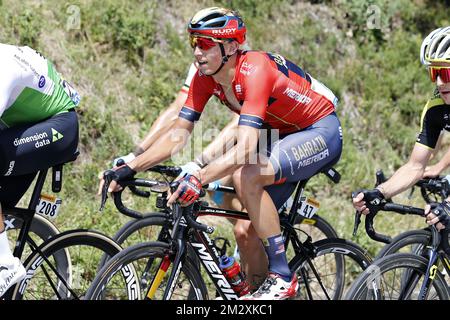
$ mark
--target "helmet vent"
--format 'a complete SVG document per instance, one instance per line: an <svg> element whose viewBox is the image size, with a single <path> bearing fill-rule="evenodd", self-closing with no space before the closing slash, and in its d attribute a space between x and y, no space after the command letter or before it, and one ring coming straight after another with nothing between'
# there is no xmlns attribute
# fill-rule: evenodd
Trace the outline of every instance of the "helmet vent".
<svg viewBox="0 0 450 320"><path fill-rule="evenodd" d="M207 24L207 27L214 28L219 28L224 26L225 24L225 22L223 21L216 21L218 22L213 22L209 24Z"/></svg>

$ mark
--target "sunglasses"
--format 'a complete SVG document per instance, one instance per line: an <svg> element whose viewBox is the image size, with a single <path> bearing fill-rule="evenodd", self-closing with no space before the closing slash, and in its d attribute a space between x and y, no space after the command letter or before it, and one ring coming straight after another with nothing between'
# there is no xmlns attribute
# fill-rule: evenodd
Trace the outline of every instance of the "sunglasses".
<svg viewBox="0 0 450 320"><path fill-rule="evenodd" d="M189 38L191 47L194 48L197 46L202 50L208 50L212 48L218 44L216 43L224 43L223 41L218 39L208 37L204 37L192 36L192 34Z"/></svg>
<svg viewBox="0 0 450 320"><path fill-rule="evenodd" d="M432 82L436 82L438 75L444 83L446 83L450 82L450 67L443 67L431 66L428 68L429 72L430 78Z"/></svg>

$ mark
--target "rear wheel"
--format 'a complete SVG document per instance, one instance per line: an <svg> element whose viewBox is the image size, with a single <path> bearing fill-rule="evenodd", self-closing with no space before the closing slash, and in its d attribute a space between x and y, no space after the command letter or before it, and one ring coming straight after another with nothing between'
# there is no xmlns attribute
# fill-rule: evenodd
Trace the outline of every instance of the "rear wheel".
<svg viewBox="0 0 450 320"><path fill-rule="evenodd" d="M307 234L311 236L313 242L327 238L339 238L337 233L330 223L320 216L316 214L311 218L306 218L301 216L297 216L295 223L295 227L303 231ZM306 238L305 233L297 232L299 239L303 242Z"/></svg>
<svg viewBox="0 0 450 320"><path fill-rule="evenodd" d="M372 260L362 248L352 242L342 239L324 239L312 244L316 254L312 254L306 246L305 248L309 253L311 259L307 259L306 255L299 253L289 262L290 269L297 273L299 284L298 300L326 300L328 299L337 300L341 299L346 290L357 276L370 265ZM318 276L314 275L316 270Z"/></svg>
<svg viewBox="0 0 450 320"><path fill-rule="evenodd" d="M34 214L30 229L28 235L38 246L47 239L56 235L60 232L55 225L44 217L40 215ZM11 248L14 248L14 242L19 238L19 234L23 224L23 220L19 216L10 214L6 214L4 218L4 222L6 229L8 233L8 237L12 243L10 245ZM27 244L24 249L22 256L24 257L28 256L31 252L30 244L27 239Z"/></svg>

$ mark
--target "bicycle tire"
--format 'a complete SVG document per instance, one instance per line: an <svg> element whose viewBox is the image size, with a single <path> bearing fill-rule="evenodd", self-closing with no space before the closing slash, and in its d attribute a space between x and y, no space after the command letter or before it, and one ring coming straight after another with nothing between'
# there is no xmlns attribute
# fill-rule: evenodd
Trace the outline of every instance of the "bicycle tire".
<svg viewBox="0 0 450 320"><path fill-rule="evenodd" d="M328 221L324 218L317 214L310 218L306 218L302 216L298 216L296 217L294 226L310 226L315 228L313 229L309 228L307 232L312 238L313 242L320 240L324 238L338 238L338 235L336 231ZM310 230L316 230L316 229L320 231L325 237L314 236L315 232ZM305 231L305 228L300 228Z"/></svg>
<svg viewBox="0 0 450 320"><path fill-rule="evenodd" d="M86 299L90 300L109 299L113 299L112 294L110 295L108 291L108 283L116 281L114 275L118 273L123 265L133 264L136 269L140 259L160 259L169 254L170 248L168 243L156 242L149 242L132 245L110 259L101 269L93 281L86 295ZM203 300L208 298L206 286L201 276L200 271L196 268L194 263L187 254L186 258L181 267L179 281L185 278L188 282L186 286L180 282L175 285L174 291L179 289L188 296L194 292L196 299ZM139 290L140 294L135 296L138 300L146 294L140 291L147 289L141 287L150 282L146 279L140 279L139 284ZM114 299L120 298L126 300L130 297L126 289L121 292L115 294ZM153 264L159 269L159 260ZM167 279L170 270L167 270L166 277ZM175 291L172 297L176 296ZM113 287L117 287L116 282Z"/></svg>
<svg viewBox="0 0 450 320"><path fill-rule="evenodd" d="M323 291L314 275L308 278L308 285L311 291L311 295L315 292L315 297L309 297L307 293L307 288L306 281L299 275L302 271L311 274L313 270L308 270L309 266L305 255L298 253L289 263L290 269L298 274L300 287L297 297L299 300L311 299L315 300L322 299L340 300L348 284L353 281L348 277L358 275L370 265L372 260L365 250L353 242L344 239L336 238L334 239L323 239L312 244L315 246L315 255L311 260L320 276L322 282L324 282L324 276L332 276L329 270L324 270L318 267L324 259L323 265L330 268L330 264L326 260L325 256L332 253L334 261L344 261L341 266L336 267L335 276L326 280L329 285L325 284L328 296L328 298ZM330 285L334 286L331 289Z"/></svg>
<svg viewBox="0 0 450 320"><path fill-rule="evenodd" d="M35 234L39 239L38 244L42 243L45 240L58 234L59 232L58 228L50 221L41 215L35 214L33 218L29 232ZM21 229L23 224L23 220L19 217L15 215L6 214L4 220L5 218L5 225L8 225L7 231L10 232L15 229Z"/></svg>
<svg viewBox="0 0 450 320"><path fill-rule="evenodd" d="M371 266L364 271L356 280L352 285L345 297L346 300L374 300L376 291L380 300L386 300L389 294L386 290L392 286L388 286L384 283L390 279L401 279L401 285L404 284L404 274L411 275L417 274L423 278L426 273L428 262L426 258L416 255L408 253L396 253L384 257L373 262ZM432 287L436 293L437 297L442 300L449 300L449 294L447 285L440 271L436 269ZM389 276L387 273L396 269L402 269L406 269L406 272L399 275ZM377 290L372 290L375 281ZM419 284L416 288L421 289Z"/></svg>
<svg viewBox="0 0 450 320"><path fill-rule="evenodd" d="M169 225L169 216L165 214L159 213L152 213L147 215L141 219L134 219L129 221L120 228L113 237L114 241L123 246L128 246L126 243L130 238L133 235L147 227L154 226L160 226ZM146 232L143 236L145 238L140 238L140 241L136 243L152 241L156 240L151 236L156 236L160 233L155 231L154 233L152 229L150 232Z"/></svg>
<svg viewBox="0 0 450 320"><path fill-rule="evenodd" d="M378 254L375 259L376 260L390 254L397 253L401 250L409 246L412 246L410 252L412 251L417 254L420 250L422 248L426 247L430 242L431 238L431 234L430 230L426 229L420 229L418 230L412 230L402 233L398 235L393 239L391 243L385 245L382 249Z"/></svg>
<svg viewBox="0 0 450 320"><path fill-rule="evenodd" d="M14 287L12 298L17 300L24 299L38 299L40 300L52 298L71 299L81 298L87 289L86 281L82 287L80 283L93 277L95 263L89 268L85 268L77 263L84 262L87 258L91 259L95 258L98 263L103 255L113 256L121 251L121 247L110 238L99 232L91 230L81 229L67 231L59 234L47 240L38 247L42 254L37 250L32 253L26 260L24 264L27 274L25 278ZM55 255L61 254L62 251L70 257L68 265L52 264L59 274L71 287L78 294L75 298L64 284L49 267L48 262L42 257L46 257L49 260L53 260ZM40 283L40 271L44 274L50 272L49 275L52 279L52 283L57 289L57 294L54 288L49 289L51 285L50 281L46 280ZM71 249L75 246L81 246L83 251L83 256L73 254L77 253ZM93 249L100 250L97 254L93 253ZM89 249L91 254L87 255L84 252ZM78 279L76 272L81 273ZM39 293L32 290L39 290Z"/></svg>

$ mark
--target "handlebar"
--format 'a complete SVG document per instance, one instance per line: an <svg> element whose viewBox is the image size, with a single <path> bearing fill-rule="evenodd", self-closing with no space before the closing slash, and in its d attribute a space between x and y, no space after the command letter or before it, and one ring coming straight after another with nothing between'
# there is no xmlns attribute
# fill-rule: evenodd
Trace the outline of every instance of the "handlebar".
<svg viewBox="0 0 450 320"><path fill-rule="evenodd" d="M423 216L425 210L418 208L392 203L392 199L386 199L386 203L383 204L381 208L377 207L370 208L370 213L366 216L365 227L367 234L374 240L386 243L390 243L392 239L388 236L383 235L376 232L373 226L373 220L378 211L391 211L402 214L411 214ZM450 195L450 184L446 177L439 176L435 178L430 178L420 179L415 185L421 188L422 195L426 202L430 203L427 192L439 194L443 200ZM386 181L385 175L381 169L376 171L376 178L375 187L376 187ZM357 210L355 214L353 233L354 237L361 221L361 214ZM357 194L353 194L353 199ZM449 244L445 241L443 242L447 244Z"/></svg>
<svg viewBox="0 0 450 320"><path fill-rule="evenodd" d="M170 188L173 193L176 190L179 184L179 180L171 183L137 178L128 180L120 181L120 184L123 189L119 191L112 193L114 203L119 212L132 218L141 219L145 216L141 213L132 209L127 208L122 201L122 194L127 186L134 194L147 197L150 196L150 192L138 189L135 187L143 187L150 188L161 187L167 190ZM103 176L105 182L102 189L100 212L103 210L107 199L108 189L110 184L116 176L115 170L106 170ZM195 221L191 214L184 215L189 226L195 229L208 233L213 233L215 228ZM176 167L157 166L159 168L151 168L151 171L158 172L169 172L172 176L178 171ZM235 192L233 187L219 186L216 190L222 190L226 192ZM204 189L205 185L200 194L202 198L206 193Z"/></svg>
<svg viewBox="0 0 450 320"><path fill-rule="evenodd" d="M160 165L156 165L146 170L149 171L159 173L167 176L175 178L179 176L181 174L182 170L180 167L176 166L170 166Z"/></svg>
<svg viewBox="0 0 450 320"><path fill-rule="evenodd" d="M365 228L367 233L371 239L381 242L386 243L390 243L393 239L390 237L376 232L373 223L373 221L378 212L372 208L369 213L366 217L365 222ZM385 203L377 210L384 211L390 211L405 215L405 214L409 214L423 216L425 211L422 209L410 206L392 203Z"/></svg>
<svg viewBox="0 0 450 320"><path fill-rule="evenodd" d="M424 216L425 210L420 208L415 207L406 205L386 202L376 207L371 206L369 214L366 215L365 224L365 228L368 235L373 240L387 244L392 242L392 238L386 235L380 234L382 233L377 233L374 227L374 219L379 211L389 211L398 213L403 215L407 214L412 215ZM441 245L443 250L450 256L450 248L449 241L450 227L441 230ZM360 222L360 213L355 216L354 236L356 233L357 227Z"/></svg>

